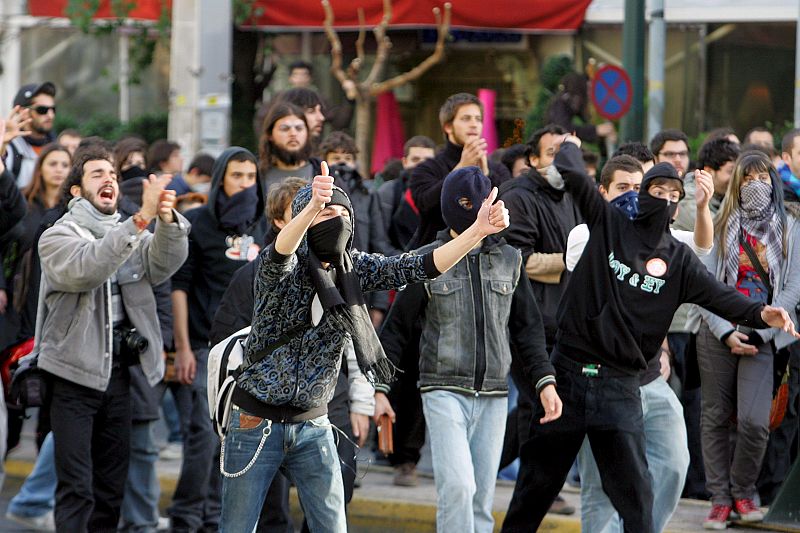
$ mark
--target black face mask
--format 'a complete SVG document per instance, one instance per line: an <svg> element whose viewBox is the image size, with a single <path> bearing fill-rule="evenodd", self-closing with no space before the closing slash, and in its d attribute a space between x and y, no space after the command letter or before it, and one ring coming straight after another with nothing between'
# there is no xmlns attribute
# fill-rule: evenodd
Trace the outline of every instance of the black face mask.
<svg viewBox="0 0 800 533"><path fill-rule="evenodd" d="M639 198L639 213L635 220L644 223L650 227L657 228L663 231L668 231L670 223L674 220L678 207L678 203L656 198L646 193L640 193Z"/></svg>
<svg viewBox="0 0 800 533"><path fill-rule="evenodd" d="M335 264L340 264L342 256L346 253L348 243L351 238L353 231L351 221L341 216L335 217L321 222L309 228L307 232L307 237L309 248L320 261Z"/></svg>
<svg viewBox="0 0 800 533"><path fill-rule="evenodd" d="M147 172L142 167L138 166L132 166L127 169L121 172L121 180L126 181L130 179L141 177L147 177Z"/></svg>

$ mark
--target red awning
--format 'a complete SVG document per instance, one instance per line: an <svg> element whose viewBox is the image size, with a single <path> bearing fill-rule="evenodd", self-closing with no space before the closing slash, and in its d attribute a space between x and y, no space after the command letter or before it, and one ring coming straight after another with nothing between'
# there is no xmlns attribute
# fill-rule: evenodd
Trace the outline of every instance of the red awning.
<svg viewBox="0 0 800 533"><path fill-rule="evenodd" d="M583 22L586 9L592 0L450 0L452 5L452 27L466 29L484 29L535 32L565 32L577 30ZM270 29L322 29L324 14L321 3L317 0L256 0L252 11L263 13L247 24L248 27ZM419 28L436 27L432 11L434 7L443 8L444 0L393 0L391 27ZM330 0L335 16L335 28L355 28L359 27L357 11L360 6L364 8L367 25L374 26L381 20L383 13L383 0ZM28 0L29 13L34 16L49 17L63 17L69 0ZM171 7L172 0L138 0L130 15L131 19L158 20L164 6ZM114 18L110 0L101 0L96 18Z"/></svg>
<svg viewBox="0 0 800 533"><path fill-rule="evenodd" d="M452 28L485 29L536 32L576 31L583 22L586 9L592 0L450 0L452 7ZM255 10L263 10L263 14L247 26L274 29L289 27L317 29L322 28L324 17L323 9L319 0L256 0ZM436 26L432 10L435 6L443 8L444 0L393 0L390 27L423 28ZM373 26L379 23L383 14L383 0L330 0L335 16L334 26L338 28L358 28L357 8L364 7L367 25Z"/></svg>
<svg viewBox="0 0 800 533"><path fill-rule="evenodd" d="M143 20L158 20L164 7L171 8L172 0L137 0L136 5L129 14L129 18ZM68 4L68 0L28 0L29 14L33 16L46 17L66 17L66 8ZM101 0L96 17L97 19L116 18L111 9L111 0Z"/></svg>

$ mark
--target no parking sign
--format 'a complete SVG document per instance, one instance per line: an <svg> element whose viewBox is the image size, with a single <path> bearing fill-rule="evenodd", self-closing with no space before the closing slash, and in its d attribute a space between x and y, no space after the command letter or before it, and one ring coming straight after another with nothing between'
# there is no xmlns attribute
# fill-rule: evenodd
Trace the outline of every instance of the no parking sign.
<svg viewBox="0 0 800 533"><path fill-rule="evenodd" d="M598 69L593 79L591 94L591 98L597 112L601 116L609 120L616 120L620 118L629 110L632 100L632 86L629 76L622 68L611 65L605 65Z"/></svg>

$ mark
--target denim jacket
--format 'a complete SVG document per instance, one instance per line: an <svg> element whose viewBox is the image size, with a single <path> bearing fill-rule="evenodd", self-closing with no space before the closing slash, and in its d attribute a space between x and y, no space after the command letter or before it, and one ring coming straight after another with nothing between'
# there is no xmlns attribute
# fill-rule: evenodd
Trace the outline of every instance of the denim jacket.
<svg viewBox="0 0 800 533"><path fill-rule="evenodd" d="M448 389L471 394L505 395L512 356L521 358L526 374L538 391L547 384L555 382L554 373L546 352L542 322L530 284L524 282L521 253L500 239L487 239L480 249L473 250L450 270L436 278L406 289L398 295L381 332L381 340L388 356L397 364L408 358L403 357L415 317L422 316L422 331L419 348L419 385L422 392L437 389ZM439 232L437 241L416 251L423 254L451 239L447 232Z"/></svg>

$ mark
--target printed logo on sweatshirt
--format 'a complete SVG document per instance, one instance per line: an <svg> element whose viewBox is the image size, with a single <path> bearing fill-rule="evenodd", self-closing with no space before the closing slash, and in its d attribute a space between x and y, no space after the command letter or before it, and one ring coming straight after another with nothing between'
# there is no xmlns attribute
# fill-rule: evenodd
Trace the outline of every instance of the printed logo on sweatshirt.
<svg viewBox="0 0 800 533"><path fill-rule="evenodd" d="M649 274L655 277L660 277L666 274L667 268L667 264L663 259L659 258L653 258L646 262L646 269Z"/></svg>
<svg viewBox="0 0 800 533"><path fill-rule="evenodd" d="M226 241L228 248L225 252L226 257L232 260L241 261L252 261L257 257L260 251L260 247L255 243L253 237L245 234L241 236L227 236Z"/></svg>
<svg viewBox="0 0 800 533"><path fill-rule="evenodd" d="M621 282L627 282L631 287L638 288L645 292L655 294L659 294L666 281L657 277L652 275L641 275L632 271L631 267L615 259L614 253L612 251L609 256L609 266L614 273L617 280ZM666 274L666 263L660 259L652 259L647 263L646 268L650 274L658 271L663 268L660 275ZM652 262L658 260L661 264ZM653 267L651 271L651 263L653 263Z"/></svg>

